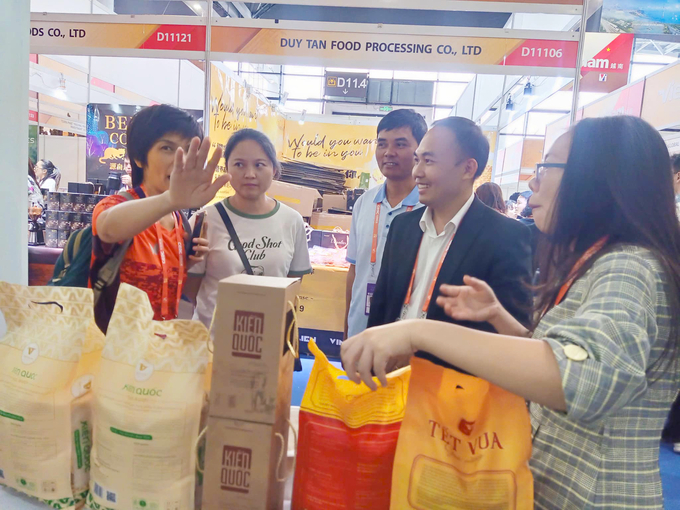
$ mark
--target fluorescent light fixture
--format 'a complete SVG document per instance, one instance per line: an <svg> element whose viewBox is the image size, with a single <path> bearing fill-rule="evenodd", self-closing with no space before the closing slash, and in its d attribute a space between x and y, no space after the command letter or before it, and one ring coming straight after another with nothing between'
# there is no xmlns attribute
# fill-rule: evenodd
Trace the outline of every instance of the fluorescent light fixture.
<svg viewBox="0 0 680 510"><path fill-rule="evenodd" d="M515 106L511 96L509 95L506 103L505 108L507 111L511 111L515 109L514 108Z"/></svg>

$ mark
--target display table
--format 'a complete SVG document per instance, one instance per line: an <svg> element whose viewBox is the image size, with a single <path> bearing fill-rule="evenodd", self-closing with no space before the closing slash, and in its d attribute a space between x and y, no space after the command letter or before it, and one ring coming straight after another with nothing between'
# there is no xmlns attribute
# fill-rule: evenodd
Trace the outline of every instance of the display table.
<svg viewBox="0 0 680 510"><path fill-rule="evenodd" d="M29 276L28 274L29 285L34 286L45 286L52 277L55 263L63 250L62 248L50 248L43 246L28 246Z"/></svg>
<svg viewBox="0 0 680 510"><path fill-rule="evenodd" d="M0 509L5 510L49 510L52 508L39 502L34 499L23 495L11 489L0 487ZM284 501L283 506L283 510L290 510L291 506L291 501Z"/></svg>
<svg viewBox="0 0 680 510"><path fill-rule="evenodd" d="M19 493L11 489L0 487L0 508L4 510L47 510L52 508L39 502L37 500Z"/></svg>

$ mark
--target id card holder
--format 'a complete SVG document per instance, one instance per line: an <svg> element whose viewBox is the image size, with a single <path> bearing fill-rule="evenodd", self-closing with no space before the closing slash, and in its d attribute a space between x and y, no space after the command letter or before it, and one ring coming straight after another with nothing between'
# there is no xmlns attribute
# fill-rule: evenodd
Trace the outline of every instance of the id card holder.
<svg viewBox="0 0 680 510"><path fill-rule="evenodd" d="M370 315L370 308L372 299L375 291L376 285L375 283L368 283L367 285L367 289L365 301L365 315L368 316Z"/></svg>

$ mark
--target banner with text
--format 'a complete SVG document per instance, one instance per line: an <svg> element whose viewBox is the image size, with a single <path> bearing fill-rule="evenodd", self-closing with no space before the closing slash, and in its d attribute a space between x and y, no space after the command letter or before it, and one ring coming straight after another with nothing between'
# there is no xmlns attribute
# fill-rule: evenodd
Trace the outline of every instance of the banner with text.
<svg viewBox="0 0 680 510"><path fill-rule="evenodd" d="M658 129L662 129L679 125L680 123L680 63L668 66L661 71L646 78L644 90L644 96L641 117Z"/></svg>
<svg viewBox="0 0 680 510"><path fill-rule="evenodd" d="M377 182L383 180L375 158L376 140L376 127L368 125L338 124L315 122L306 122L301 126L298 121L287 120L285 124L285 132L283 150L283 157L289 159L342 169L345 171L346 180L345 187L350 188L360 187L362 175L366 174L363 180Z"/></svg>
<svg viewBox="0 0 680 510"><path fill-rule="evenodd" d="M611 93L603 98L580 109L577 113L577 121L586 118L602 117L620 115L628 115L640 117L643 103L643 94L645 90L645 82L641 81L632 85Z"/></svg>
<svg viewBox="0 0 680 510"><path fill-rule="evenodd" d="M87 180L96 179L107 179L110 171L121 173L125 170L125 160L127 156L127 127L132 117L143 108L142 106L109 104L88 104L87 111L86 160L86 176ZM185 110L201 124L203 115L202 110Z"/></svg>
<svg viewBox="0 0 680 510"><path fill-rule="evenodd" d="M283 143L284 120L274 109L269 102L250 92L248 88L230 76L211 63L210 114L210 121L211 155L218 145L224 148L231 135L240 129L249 128L260 130L268 136L276 148L280 156ZM233 195L233 188L228 184L218 193L213 202L220 201L229 196ZM218 167L216 174L221 175L227 171L223 158Z"/></svg>
<svg viewBox="0 0 680 510"><path fill-rule="evenodd" d="M42 47L48 47L52 50L63 48L103 48L161 50L205 51L206 43L206 27L197 25L141 24L54 22L32 21L30 32L31 52Z"/></svg>
<svg viewBox="0 0 680 510"><path fill-rule="evenodd" d="M404 63L443 63L508 66L526 66L550 68L576 68L578 42L574 40L566 41L552 40L437 36L398 34L377 34L238 27L216 27L212 29L211 48L213 52L240 54L314 58L345 59L354 62L371 63L378 59L382 61L398 61Z"/></svg>
<svg viewBox="0 0 680 510"><path fill-rule="evenodd" d="M89 104L87 110L86 164L86 176L88 180L95 179L107 179L110 171L123 172L126 155L127 137L127 125L136 112L143 108L139 106L102 104Z"/></svg>
<svg viewBox="0 0 680 510"><path fill-rule="evenodd" d="M635 35L630 34L587 33L583 50L580 87L580 92L593 92L608 93L625 86L628 82L629 71Z"/></svg>
<svg viewBox="0 0 680 510"><path fill-rule="evenodd" d="M28 125L28 142L29 160L35 165L38 160L38 124Z"/></svg>

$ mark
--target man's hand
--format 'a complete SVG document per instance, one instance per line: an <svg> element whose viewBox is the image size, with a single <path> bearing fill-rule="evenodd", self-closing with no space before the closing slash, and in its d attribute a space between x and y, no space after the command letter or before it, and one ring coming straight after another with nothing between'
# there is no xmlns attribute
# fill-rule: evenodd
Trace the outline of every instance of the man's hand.
<svg viewBox="0 0 680 510"><path fill-rule="evenodd" d="M488 284L476 278L464 276L464 286L441 285L440 290L441 296L437 298L437 304L442 307L447 315L455 320L462 321L485 322L492 322L499 316L503 308Z"/></svg>

